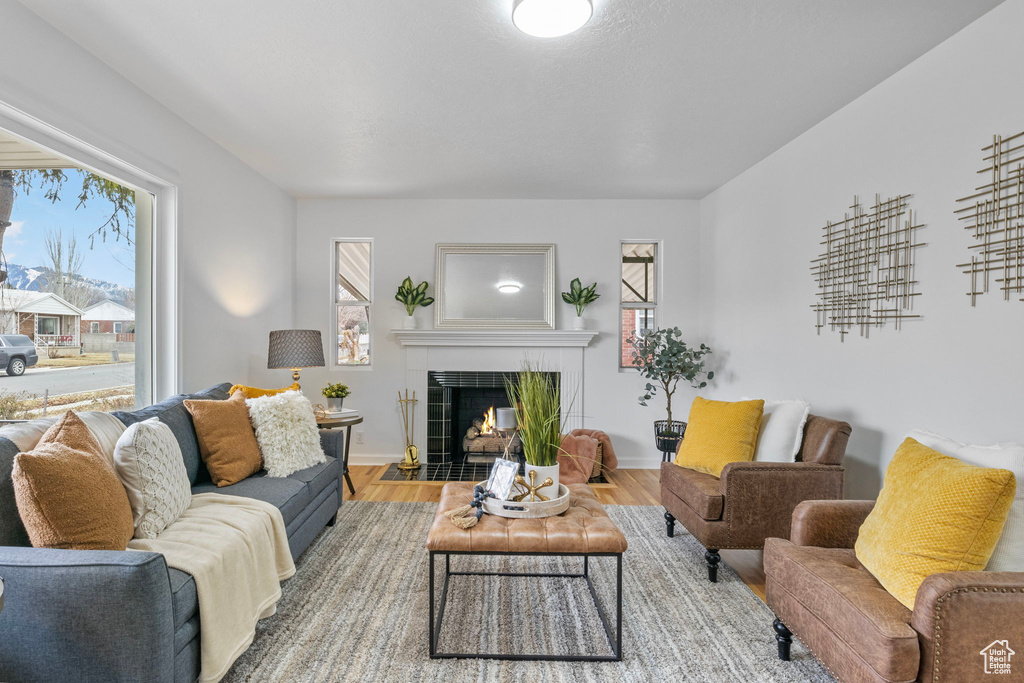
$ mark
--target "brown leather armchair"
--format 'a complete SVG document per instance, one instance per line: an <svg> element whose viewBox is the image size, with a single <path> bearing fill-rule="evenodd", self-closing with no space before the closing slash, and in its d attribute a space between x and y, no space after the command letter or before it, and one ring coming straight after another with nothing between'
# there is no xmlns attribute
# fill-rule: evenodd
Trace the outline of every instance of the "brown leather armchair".
<svg viewBox="0 0 1024 683"><path fill-rule="evenodd" d="M661 463L661 499L665 512L668 537L674 536L674 523L678 520L704 546L709 581L716 582L721 549L761 549L768 537L788 538L793 510L803 500L842 499L844 470L841 464L852 428L847 423L809 414L804 430L804 436L797 463L739 462L727 464L720 477L680 467L672 463Z"/></svg>
<svg viewBox="0 0 1024 683"><path fill-rule="evenodd" d="M857 561L853 548L860 526L873 507L874 501L810 501L800 504L793 513L792 541L770 537L764 547L767 602L777 617L774 624L780 658L788 661L794 633L835 677L843 681L973 681L986 679L986 665L996 667L984 653L993 649L1020 648L1024 638L1024 572L953 572L929 576L918 589L913 611L898 601ZM1009 675L992 676L1001 680L1019 680L1022 664L1011 658Z"/></svg>

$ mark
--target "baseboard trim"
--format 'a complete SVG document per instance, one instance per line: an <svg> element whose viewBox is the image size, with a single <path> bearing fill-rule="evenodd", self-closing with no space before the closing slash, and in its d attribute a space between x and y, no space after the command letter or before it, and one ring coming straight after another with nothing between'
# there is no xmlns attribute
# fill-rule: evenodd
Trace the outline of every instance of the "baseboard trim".
<svg viewBox="0 0 1024 683"><path fill-rule="evenodd" d="M621 469L651 469L655 470L660 469L661 465L660 456L657 460L649 456L647 457L619 457L617 466Z"/></svg>
<svg viewBox="0 0 1024 683"><path fill-rule="evenodd" d="M376 454L350 454L349 459L349 465L364 466L377 466L386 465L399 462L404 459L404 455Z"/></svg>
<svg viewBox="0 0 1024 683"><path fill-rule="evenodd" d="M405 457L402 455L380 454L349 454L349 464L360 466L380 466L399 462ZM661 463L660 459L656 460L651 457L626 457L618 459L618 469L642 469L655 470L660 469Z"/></svg>

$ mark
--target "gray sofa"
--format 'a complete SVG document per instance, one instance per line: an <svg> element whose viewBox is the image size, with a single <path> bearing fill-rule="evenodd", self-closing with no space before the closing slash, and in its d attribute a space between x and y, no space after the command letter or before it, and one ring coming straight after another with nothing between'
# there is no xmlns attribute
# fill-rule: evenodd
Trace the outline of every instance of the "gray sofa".
<svg viewBox="0 0 1024 683"><path fill-rule="evenodd" d="M0 432L0 573L5 585L5 604L0 616L0 681L96 681L195 682L200 672L200 625L196 587L191 575L167 567L163 555L136 551L87 551L32 548L17 511L11 479L12 463L19 449ZM262 472L232 486L216 488L202 464L192 419L182 403L187 398L226 400L230 384L222 384L192 395L179 395L138 411L114 413L126 425L156 416L171 428L180 445L194 493L211 492L256 498L276 505L282 512L293 558L298 558L323 528L333 524L341 503L343 436L341 430L321 430L321 441L329 461L281 479L265 477Z"/></svg>

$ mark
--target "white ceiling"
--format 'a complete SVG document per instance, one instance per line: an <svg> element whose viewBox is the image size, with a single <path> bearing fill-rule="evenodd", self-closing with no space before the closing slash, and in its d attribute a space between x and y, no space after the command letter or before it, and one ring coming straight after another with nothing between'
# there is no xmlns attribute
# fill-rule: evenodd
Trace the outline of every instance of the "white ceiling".
<svg viewBox="0 0 1024 683"><path fill-rule="evenodd" d="M698 198L713 190L878 83L995 6L1002 0L594 0L595 16L581 32L559 39L534 39L515 30L510 19L512 0L179 0L165 2L129 0L22 0L24 4L251 166L296 196Z"/></svg>

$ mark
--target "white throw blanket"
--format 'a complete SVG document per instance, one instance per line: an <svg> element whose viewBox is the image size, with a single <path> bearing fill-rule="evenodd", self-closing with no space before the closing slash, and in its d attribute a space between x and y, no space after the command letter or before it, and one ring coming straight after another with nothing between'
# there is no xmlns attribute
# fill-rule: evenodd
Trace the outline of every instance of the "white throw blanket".
<svg viewBox="0 0 1024 683"><path fill-rule="evenodd" d="M281 594L280 581L293 576L295 570L281 513L275 506L255 499L211 493L194 494L190 507L155 539L132 539L128 549L161 553L169 566L192 574L196 584L201 625L201 672L199 680L205 683L219 681L234 662L252 643L257 621L274 613Z"/></svg>

